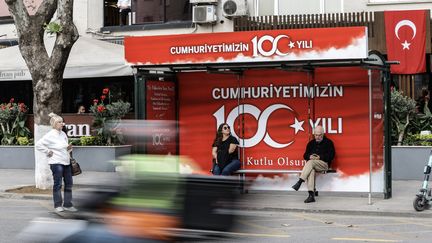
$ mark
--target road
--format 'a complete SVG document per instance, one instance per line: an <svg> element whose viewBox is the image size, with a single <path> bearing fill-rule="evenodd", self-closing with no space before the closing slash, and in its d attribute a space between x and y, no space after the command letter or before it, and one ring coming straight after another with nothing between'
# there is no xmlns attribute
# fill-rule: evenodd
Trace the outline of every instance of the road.
<svg viewBox="0 0 432 243"><path fill-rule="evenodd" d="M221 241L228 242L310 242L330 242L334 243L347 242L430 242L432 231L432 219L421 219L417 218L370 216L341 215L301 213L283 212L247 212L247 216L240 217L237 221L238 225L231 237ZM220 243L221 239L214 240ZM201 241L203 242L214 242L210 241Z"/></svg>
<svg viewBox="0 0 432 243"><path fill-rule="evenodd" d="M31 220L36 217L50 217L54 218L57 216L52 212L50 202L52 201L42 200L32 200L12 199L8 199L0 198L0 243L16 243L17 241L14 237L25 227L26 227Z"/></svg>
<svg viewBox="0 0 432 243"><path fill-rule="evenodd" d="M195 242L317 242L330 242L334 243L343 242L429 242L432 234L432 219L424 218L388 217L348 215L321 214L285 212L261 212L243 211L237 219L237 226L228 238L213 238L209 240L196 240ZM58 218L58 215L52 212L51 201L45 200L0 199L0 243L14 243L18 241L14 238L34 217ZM187 242L192 241L188 238Z"/></svg>

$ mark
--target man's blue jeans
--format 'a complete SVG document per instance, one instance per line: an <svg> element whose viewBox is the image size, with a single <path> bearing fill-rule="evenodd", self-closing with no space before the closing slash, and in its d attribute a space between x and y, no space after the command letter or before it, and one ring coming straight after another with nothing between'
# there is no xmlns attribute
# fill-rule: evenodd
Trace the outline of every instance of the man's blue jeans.
<svg viewBox="0 0 432 243"><path fill-rule="evenodd" d="M52 172L54 182L53 189L53 194L54 208L65 206L63 207L72 207L72 189L73 183L71 167L70 165L54 164L50 164L50 168ZM61 190L62 186L62 178L64 181L64 200L63 202Z"/></svg>
<svg viewBox="0 0 432 243"><path fill-rule="evenodd" d="M237 170L240 169L241 165L239 160L233 160L228 164L221 170L221 169L216 163L214 166L213 171L213 175L226 175L224 176L230 175Z"/></svg>

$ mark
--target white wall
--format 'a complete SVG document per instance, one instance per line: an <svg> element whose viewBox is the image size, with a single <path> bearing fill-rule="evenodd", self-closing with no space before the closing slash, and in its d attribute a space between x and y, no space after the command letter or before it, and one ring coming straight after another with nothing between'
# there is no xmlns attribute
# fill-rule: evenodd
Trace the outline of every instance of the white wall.
<svg viewBox="0 0 432 243"><path fill-rule="evenodd" d="M13 39L17 38L17 35L13 24L0 24L0 35L3 37L0 37L0 39Z"/></svg>
<svg viewBox="0 0 432 243"><path fill-rule="evenodd" d="M102 0L94 1L96 0L75 0L75 5L79 1L81 1L86 2L86 6L80 6L82 10L83 9L85 8L85 12L86 16L82 18L84 18L86 22L85 26L83 25L82 31L79 32L84 34L86 30L95 30L99 31L103 26L104 19L103 12L104 4ZM74 16L75 20L77 20L77 16L75 14Z"/></svg>
<svg viewBox="0 0 432 243"><path fill-rule="evenodd" d="M356 1L349 0L345 0L344 3L346 12L372 11L399 10L404 10L427 9L432 9L432 1L404 1L407 2L412 2L410 3L403 3L403 1L389 1L386 3L369 3L369 0L354 0Z"/></svg>
<svg viewBox="0 0 432 243"><path fill-rule="evenodd" d="M321 11L326 13L347 12L377 11L394 10L432 9L432 0L354 0L282 0L276 0L279 4L279 15L306 14L317 14ZM256 3L260 6L267 3L267 7L274 5L275 0L249 0L253 9L251 13L254 13ZM266 9L260 10L258 15L271 15L272 10Z"/></svg>

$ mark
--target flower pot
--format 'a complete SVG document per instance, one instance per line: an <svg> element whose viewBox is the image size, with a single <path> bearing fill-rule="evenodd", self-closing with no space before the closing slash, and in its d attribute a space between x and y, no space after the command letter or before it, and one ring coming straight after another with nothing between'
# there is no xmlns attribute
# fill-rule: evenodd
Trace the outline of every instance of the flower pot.
<svg viewBox="0 0 432 243"><path fill-rule="evenodd" d="M34 169L35 167L34 146L0 146L0 169Z"/></svg>
<svg viewBox="0 0 432 243"><path fill-rule="evenodd" d="M115 172L115 168L111 161L114 161L117 157L131 153L131 145L121 145L119 146L74 146L73 151L73 155L80 165L83 171ZM34 169L35 167L34 146L0 146L0 152L2 156L0 156L0 169Z"/></svg>
<svg viewBox="0 0 432 243"><path fill-rule="evenodd" d="M424 167L428 161L429 155L432 148L431 146L392 146L392 179L401 180L423 180L424 174L423 175Z"/></svg>

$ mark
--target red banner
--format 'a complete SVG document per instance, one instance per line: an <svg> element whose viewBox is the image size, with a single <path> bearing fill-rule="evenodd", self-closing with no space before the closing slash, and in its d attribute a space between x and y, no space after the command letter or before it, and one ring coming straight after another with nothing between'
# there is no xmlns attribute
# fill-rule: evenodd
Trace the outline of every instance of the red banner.
<svg viewBox="0 0 432 243"><path fill-rule="evenodd" d="M179 95L180 107L179 111L180 129L180 154L190 156L206 169L210 169L212 156L211 147L219 124L226 122L233 128L231 133L240 140L243 167L250 169L269 169L298 170L302 168L305 162L302 157L314 125L322 125L326 131L326 135L333 140L336 148L336 159L331 165L344 176L364 175L369 172L369 100L368 71L360 68L317 68L313 79L305 73L274 70L247 70L239 81L236 75L199 73L179 73ZM382 167L382 159L379 164L374 165L375 170Z"/></svg>
<svg viewBox="0 0 432 243"><path fill-rule="evenodd" d="M412 74L426 72L425 60L426 38L426 10L413 10L411 11L386 11L385 14L386 41L387 47L388 60L393 61L398 61L401 63L391 65L391 73L400 74Z"/></svg>
<svg viewBox="0 0 432 243"><path fill-rule="evenodd" d="M125 37L125 58L128 63L135 65L188 64L213 63L265 62L283 61L342 59L363 59L368 55L366 27L340 27L338 28L294 29L238 32L220 33L191 34L160 36Z"/></svg>

